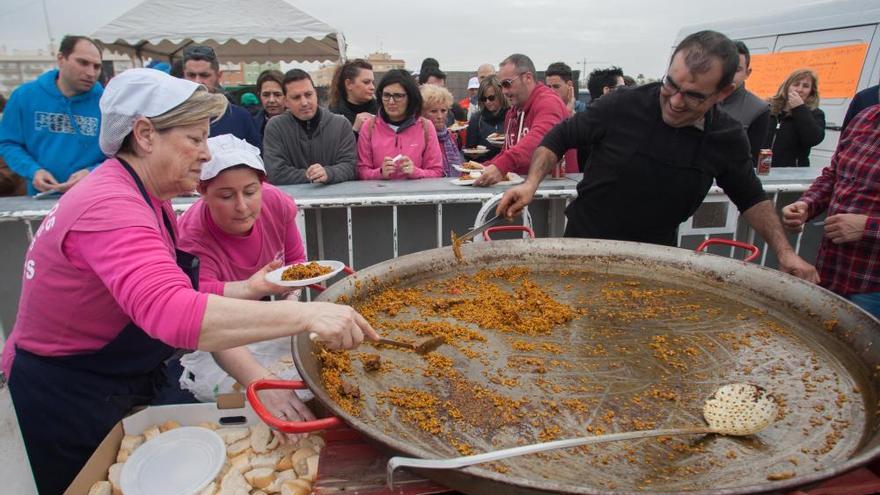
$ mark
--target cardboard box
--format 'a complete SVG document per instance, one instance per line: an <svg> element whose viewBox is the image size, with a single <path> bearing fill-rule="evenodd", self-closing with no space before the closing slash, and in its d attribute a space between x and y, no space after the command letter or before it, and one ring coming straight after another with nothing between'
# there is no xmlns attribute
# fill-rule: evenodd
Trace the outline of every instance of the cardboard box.
<svg viewBox="0 0 880 495"><path fill-rule="evenodd" d="M208 403L156 406L148 407L128 416L118 423L114 427L101 443L63 495L86 495L94 482L106 480L109 467L116 462L116 457L124 435L129 434L141 434L149 427L173 420L184 426L196 426L202 422L213 422L226 426L251 426L260 421L242 394L229 394L218 397L218 403Z"/></svg>

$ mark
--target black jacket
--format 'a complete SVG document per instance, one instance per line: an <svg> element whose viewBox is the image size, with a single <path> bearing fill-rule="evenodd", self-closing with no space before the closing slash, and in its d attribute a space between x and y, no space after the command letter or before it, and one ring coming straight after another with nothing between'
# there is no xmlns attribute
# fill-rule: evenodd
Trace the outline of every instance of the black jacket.
<svg viewBox="0 0 880 495"><path fill-rule="evenodd" d="M853 98L849 106L842 125L841 136L843 131L849 123L861 110L880 103L880 85L875 85L858 92Z"/></svg>
<svg viewBox="0 0 880 495"><path fill-rule="evenodd" d="M504 133L504 123L506 112L500 110L495 114L481 110L473 114L469 122L467 130L467 135L466 148L474 148L479 145L486 146L489 152L475 158L476 161L481 162L487 161L500 153L500 148L489 144L486 138L493 133Z"/></svg>
<svg viewBox="0 0 880 495"><path fill-rule="evenodd" d="M557 125L546 134L541 144L555 153L559 159L570 148L588 147L590 157L582 181L577 185L578 197L565 209L569 221L564 236L624 240L669 245L676 245L678 226L696 211L714 183L721 187L741 212L767 198L753 169L748 140L742 124L716 107L706 113L702 130L694 126L673 128L663 122L660 104L660 83L652 83L635 88L616 91L602 97L594 105Z"/></svg>
<svg viewBox="0 0 880 495"><path fill-rule="evenodd" d="M341 115L347 118L351 124L353 124L358 113L367 112L375 115L378 111L378 102L374 99L363 105L354 105L343 98L337 106L328 108L330 112Z"/></svg>
<svg viewBox="0 0 880 495"><path fill-rule="evenodd" d="M808 167L810 150L824 140L825 128L825 117L822 109L811 110L803 104L790 111L775 115L771 114L768 132L763 148L772 150L773 154L772 167Z"/></svg>

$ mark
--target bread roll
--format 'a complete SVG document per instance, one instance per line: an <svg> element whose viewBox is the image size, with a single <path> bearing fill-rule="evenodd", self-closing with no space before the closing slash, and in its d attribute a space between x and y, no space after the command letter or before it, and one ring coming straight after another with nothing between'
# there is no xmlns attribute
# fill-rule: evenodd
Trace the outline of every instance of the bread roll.
<svg viewBox="0 0 880 495"><path fill-rule="evenodd" d="M117 453L116 462L118 463L122 463L126 462L131 453L129 450L125 449L120 449Z"/></svg>
<svg viewBox="0 0 880 495"><path fill-rule="evenodd" d="M249 440L245 438L227 446L227 456L230 458L235 457L244 452L251 447Z"/></svg>
<svg viewBox="0 0 880 495"><path fill-rule="evenodd" d="M224 441L228 445L232 444L249 436L250 430L245 427L222 427L215 431Z"/></svg>
<svg viewBox="0 0 880 495"><path fill-rule="evenodd" d="M216 495L217 489L217 483L212 481L211 483L197 493L197 495Z"/></svg>
<svg viewBox="0 0 880 495"><path fill-rule="evenodd" d="M240 472L232 468L223 478L221 482L221 487L219 495L232 495L249 494L252 487L251 486Z"/></svg>
<svg viewBox="0 0 880 495"><path fill-rule="evenodd" d="M243 453L236 456L230 460L230 469L235 469L242 473L251 469L252 467L250 461L252 456L247 451Z"/></svg>
<svg viewBox="0 0 880 495"><path fill-rule="evenodd" d="M121 495L122 493L120 479L122 470L124 463L117 463L110 466L108 470L108 479L112 487L112 491L113 495Z"/></svg>
<svg viewBox="0 0 880 495"><path fill-rule="evenodd" d="M169 420L164 423L160 425L159 426L159 430L164 433L165 432L174 429L179 428L181 425L177 421Z"/></svg>
<svg viewBox="0 0 880 495"><path fill-rule="evenodd" d="M307 446L296 451L291 457L291 461L298 476L302 476L308 474L308 468L306 460L310 457L316 455L316 452Z"/></svg>
<svg viewBox="0 0 880 495"><path fill-rule="evenodd" d="M319 455L314 455L306 459L307 469L305 474L300 474L300 478L308 480L310 483L314 483L316 481L317 477L319 459Z"/></svg>
<svg viewBox="0 0 880 495"><path fill-rule="evenodd" d="M297 479L297 476L294 470L290 469L292 470L287 470L277 473L275 480L266 488L266 491L270 493L280 493L282 485L286 482L292 481Z"/></svg>
<svg viewBox="0 0 880 495"><path fill-rule="evenodd" d="M112 495L112 484L108 481L99 481L94 483L89 490L88 495Z"/></svg>
<svg viewBox="0 0 880 495"><path fill-rule="evenodd" d="M129 452L133 452L140 446L145 442L145 437L141 435L125 435L122 440L120 447L122 449L128 450Z"/></svg>
<svg viewBox="0 0 880 495"><path fill-rule="evenodd" d="M261 489L268 487L273 482L276 477L275 471L271 468L258 468L247 472L244 474L245 478L253 487Z"/></svg>
<svg viewBox="0 0 880 495"><path fill-rule="evenodd" d="M269 450L267 447L273 435L271 431L265 423L261 422L251 428L250 438L252 447L255 453L264 453Z"/></svg>
<svg viewBox="0 0 880 495"><path fill-rule="evenodd" d="M309 489L303 488L301 485L295 484L292 482L285 482L281 487L281 495L309 495L312 491Z"/></svg>
<svg viewBox="0 0 880 495"><path fill-rule="evenodd" d="M145 438L145 441L149 441L156 437L161 433L158 427L157 426L153 426L145 430L143 434Z"/></svg>

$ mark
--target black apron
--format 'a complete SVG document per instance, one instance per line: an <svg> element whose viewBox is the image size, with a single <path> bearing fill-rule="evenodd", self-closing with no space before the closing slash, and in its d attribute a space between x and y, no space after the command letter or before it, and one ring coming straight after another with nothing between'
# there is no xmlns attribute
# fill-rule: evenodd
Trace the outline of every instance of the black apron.
<svg viewBox="0 0 880 495"><path fill-rule="evenodd" d="M114 426L136 406L149 404L159 389L165 385L164 362L175 352L173 348L151 337L131 321L113 340L97 351L69 356L40 356L17 347L9 382L9 387L38 490L43 495L63 493L100 443ZM177 262L197 290L199 261L197 257L176 249L176 238L169 217L162 209L163 222L175 246ZM120 160L136 184L148 207L152 204L143 184L128 164Z"/></svg>

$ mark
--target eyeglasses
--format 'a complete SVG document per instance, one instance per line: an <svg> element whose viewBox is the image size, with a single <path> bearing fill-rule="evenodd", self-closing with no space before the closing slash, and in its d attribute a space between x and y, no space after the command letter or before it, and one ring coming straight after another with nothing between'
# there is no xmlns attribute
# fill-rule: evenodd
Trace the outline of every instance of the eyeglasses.
<svg viewBox="0 0 880 495"><path fill-rule="evenodd" d="M491 95L480 97L480 101L486 103L484 102L491 101L495 101L496 99L496 95L492 94L494 95Z"/></svg>
<svg viewBox="0 0 880 495"><path fill-rule="evenodd" d="M381 96L382 101L388 102L405 100L407 97L407 93L385 93L383 92Z"/></svg>
<svg viewBox="0 0 880 495"><path fill-rule="evenodd" d="M213 48L203 45L194 45L186 48L183 53L184 60L192 60L190 59L213 61L218 59Z"/></svg>
<svg viewBox="0 0 880 495"><path fill-rule="evenodd" d="M717 93L717 91L707 95L701 93L690 91L682 91L681 89L667 74L661 79L662 89L669 93L669 96L673 96L677 93L680 93L686 104L691 107L695 107L705 103L706 100Z"/></svg>
<svg viewBox="0 0 880 495"><path fill-rule="evenodd" d="M508 89L512 87L513 81L521 77L527 73L521 73L516 76L512 78L504 80L500 81L501 88Z"/></svg>

